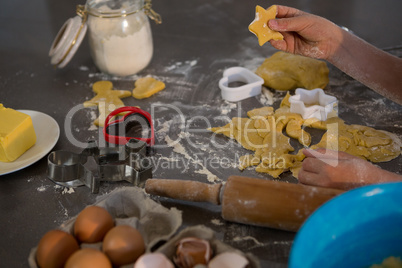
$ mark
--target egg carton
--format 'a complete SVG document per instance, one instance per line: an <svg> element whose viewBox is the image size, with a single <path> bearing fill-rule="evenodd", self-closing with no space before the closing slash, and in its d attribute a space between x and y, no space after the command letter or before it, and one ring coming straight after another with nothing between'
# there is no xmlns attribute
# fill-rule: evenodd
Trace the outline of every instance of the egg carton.
<svg viewBox="0 0 402 268"><path fill-rule="evenodd" d="M181 212L175 208L168 209L151 199L139 187L123 187L115 190L108 194L99 197L97 201L93 205L105 208L115 220L115 225L128 225L138 230L141 234L144 240L146 247L146 252L151 252L152 248L163 241L169 240L176 232L182 223L182 217ZM64 231L73 235L73 228L77 215L62 224L57 229ZM29 268L38 268L36 261L36 254L37 246L31 249L28 259ZM81 243L80 248L93 248L101 250L102 242L97 243ZM132 268L134 263L120 267L123 268Z"/></svg>
<svg viewBox="0 0 402 268"><path fill-rule="evenodd" d="M260 268L259 260L252 253L245 253L226 244L217 239L213 230L202 225L188 227L176 234L182 223L182 217L181 212L175 208L168 209L151 199L139 187L123 187L115 190L108 194L98 197L97 202L91 205L102 207L106 209L115 220L115 225L128 225L138 230L141 234L144 240L146 247L145 253L157 252L165 255L168 259L173 260L176 250L177 242L186 237L195 237L209 241L214 256L226 252L232 252L244 257L249 261L249 268ZM57 229L64 231L73 235L74 225L77 215L60 225ZM37 246L31 249L28 259L29 268L38 268L36 261L36 256ZM102 242L96 243L81 243L80 248L94 248L100 250L102 249ZM133 263L122 266L120 268L133 268ZM161 246L157 247L163 242L168 241Z"/></svg>

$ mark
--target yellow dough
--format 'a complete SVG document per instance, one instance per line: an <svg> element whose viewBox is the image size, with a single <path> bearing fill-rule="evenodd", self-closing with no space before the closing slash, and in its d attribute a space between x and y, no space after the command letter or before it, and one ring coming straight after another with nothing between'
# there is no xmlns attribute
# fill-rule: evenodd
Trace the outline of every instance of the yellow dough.
<svg viewBox="0 0 402 268"><path fill-rule="evenodd" d="M329 81L328 74L329 74L329 70L325 62L323 61L283 52L275 52L270 58L265 59L261 66L259 66L255 73L264 79L264 85L272 89L285 91L286 90L291 90L297 88L313 89L320 88L324 89L327 85Z"/></svg>
<svg viewBox="0 0 402 268"><path fill-rule="evenodd" d="M240 170L244 170L246 168L250 166L258 165L261 161L260 158L254 155L249 154L247 155L241 156L239 160L239 168Z"/></svg>
<svg viewBox="0 0 402 268"><path fill-rule="evenodd" d="M321 148L327 148L346 152L351 154L373 162L382 162L389 161L397 157L401 154L401 150L402 144L399 138L395 135L386 131L378 130L369 127L358 125L350 125L342 124L331 133L330 128L323 136L319 143L311 147L312 149Z"/></svg>
<svg viewBox="0 0 402 268"><path fill-rule="evenodd" d="M401 154L402 143L396 135L388 132L360 125L347 125L339 117L332 115L325 121L320 121L316 119L303 119L299 114L291 113L288 100L289 92L282 101L280 107L275 112L272 107L262 107L247 112L248 118L233 118L230 123L222 127L208 129L218 134L223 134L228 137L236 140L245 148L255 152L240 157L238 166L241 171L254 165L257 172L267 173L274 178L278 178L284 171L290 171L296 179L305 157L301 149L295 154L290 154L295 150L290 144L290 138L294 138L307 148L311 142L311 135L303 128L308 127L326 130L322 137L320 142L310 147L311 149L324 148L346 152L372 162L380 162L389 161L397 157ZM287 136L282 133L286 132Z"/></svg>
<svg viewBox="0 0 402 268"><path fill-rule="evenodd" d="M271 39L276 40L283 40L283 35L276 31L270 29L268 25L268 20L275 19L277 12L277 6L273 5L267 9L261 8L263 7L256 5L256 13L255 18L249 26L249 30L257 36L260 46L261 46Z"/></svg>
<svg viewBox="0 0 402 268"><path fill-rule="evenodd" d="M133 91L133 97L137 99L140 99L147 98L160 91L164 89L166 85L162 82L151 77L145 77L138 79L135 83L135 87Z"/></svg>
<svg viewBox="0 0 402 268"><path fill-rule="evenodd" d="M300 144L301 144L305 146L309 146L311 142L311 137L309 133L302 129L303 120L290 119L286 127L286 133L292 138L294 138L298 140Z"/></svg>
<svg viewBox="0 0 402 268"><path fill-rule="evenodd" d="M273 107L265 106L266 107L258 108L254 109L247 112L247 116L251 118L256 117L264 117L269 116L274 114L274 110Z"/></svg>
<svg viewBox="0 0 402 268"><path fill-rule="evenodd" d="M402 266L402 261L400 257L396 257L392 256L382 260L384 261L380 264L374 264L369 267L370 268L401 268Z"/></svg>
<svg viewBox="0 0 402 268"><path fill-rule="evenodd" d="M242 118L234 117L230 123L222 127L208 129L216 133L220 133L230 138L234 139L238 142L245 148L249 150L256 151L257 149L262 147L263 142L264 138L261 136L255 127L255 124L258 119L254 119Z"/></svg>
<svg viewBox="0 0 402 268"><path fill-rule="evenodd" d="M125 106L121 99L126 97L131 96L131 92L124 90L113 90L113 86L112 82L108 81L98 81L93 84L93 90L97 95L89 101L84 102L84 107L98 106L99 112L99 117L93 123L98 126L103 127L106 118L110 113L116 109Z"/></svg>

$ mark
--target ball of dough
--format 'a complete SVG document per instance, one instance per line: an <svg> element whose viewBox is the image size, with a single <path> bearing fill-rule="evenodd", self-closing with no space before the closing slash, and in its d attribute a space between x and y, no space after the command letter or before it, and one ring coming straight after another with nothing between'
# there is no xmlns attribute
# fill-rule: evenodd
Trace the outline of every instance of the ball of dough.
<svg viewBox="0 0 402 268"><path fill-rule="evenodd" d="M327 85L329 81L328 74L329 74L329 70L325 62L323 61L283 52L275 52L271 57L266 59L261 66L259 66L255 73L264 79L264 85L272 89L285 91L286 90L290 90L298 88L302 88L309 89L320 88L324 89Z"/></svg>

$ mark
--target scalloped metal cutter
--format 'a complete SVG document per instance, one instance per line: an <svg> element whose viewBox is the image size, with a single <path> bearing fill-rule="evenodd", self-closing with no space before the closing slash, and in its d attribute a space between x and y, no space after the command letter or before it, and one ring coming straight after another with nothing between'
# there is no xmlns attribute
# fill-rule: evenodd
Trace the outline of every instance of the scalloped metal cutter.
<svg viewBox="0 0 402 268"><path fill-rule="evenodd" d="M148 178L152 178L152 171L153 165L151 159L146 156L146 143L132 138L125 146L99 148L95 141L89 141L87 147L79 154L67 151L55 151L48 155L48 165L47 174L48 178L57 184L67 187L76 187L85 185L90 188L92 193L99 193L99 186L101 181L127 181L137 186L143 186Z"/></svg>

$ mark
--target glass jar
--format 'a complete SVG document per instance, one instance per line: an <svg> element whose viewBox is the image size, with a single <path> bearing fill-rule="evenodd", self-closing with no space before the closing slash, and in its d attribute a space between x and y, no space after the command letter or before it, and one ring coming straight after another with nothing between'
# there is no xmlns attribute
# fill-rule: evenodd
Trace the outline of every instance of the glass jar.
<svg viewBox="0 0 402 268"><path fill-rule="evenodd" d="M147 66L151 60L153 53L153 45L152 34L149 21L148 16L160 24L160 16L151 9L151 0L132 0L88 0L85 6L79 6L84 10L76 11L86 17L88 28L88 36L91 55L95 64L101 72L116 76L126 76L136 74Z"/></svg>

